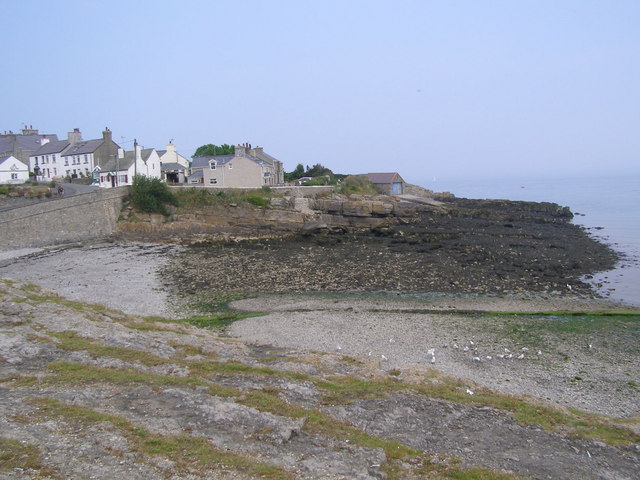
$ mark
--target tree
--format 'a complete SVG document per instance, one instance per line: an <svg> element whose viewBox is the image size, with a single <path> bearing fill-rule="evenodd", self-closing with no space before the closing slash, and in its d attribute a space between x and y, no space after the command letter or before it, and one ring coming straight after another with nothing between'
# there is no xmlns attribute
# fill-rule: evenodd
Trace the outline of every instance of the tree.
<svg viewBox="0 0 640 480"><path fill-rule="evenodd" d="M305 171L303 166L300 162L292 172L285 172L284 177L285 181L287 181L287 182L296 180L304 176Z"/></svg>
<svg viewBox="0 0 640 480"><path fill-rule="evenodd" d="M226 144L218 145L211 144L207 144L199 147L194 154L194 156L207 156L222 155L235 154L235 146Z"/></svg>

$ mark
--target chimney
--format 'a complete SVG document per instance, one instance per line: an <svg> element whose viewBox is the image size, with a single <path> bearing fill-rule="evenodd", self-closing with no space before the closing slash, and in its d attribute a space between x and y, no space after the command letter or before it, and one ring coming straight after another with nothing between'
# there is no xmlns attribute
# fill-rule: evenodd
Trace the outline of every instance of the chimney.
<svg viewBox="0 0 640 480"><path fill-rule="evenodd" d="M176 148L174 144L170 141L166 146L167 153L168 152L176 152Z"/></svg>
<svg viewBox="0 0 640 480"><path fill-rule="evenodd" d="M68 132L68 140L72 146L73 145L82 141L82 136L80 131L79 128L74 128L73 132Z"/></svg>
<svg viewBox="0 0 640 480"><path fill-rule="evenodd" d="M33 129L31 125L28 129L26 125L25 124L25 128L22 129L22 135L29 135L38 134L38 129Z"/></svg>
<svg viewBox="0 0 640 480"><path fill-rule="evenodd" d="M104 143L108 144L112 143L112 133L107 126L105 129L102 133L103 133L103 137Z"/></svg>
<svg viewBox="0 0 640 480"><path fill-rule="evenodd" d="M244 156L246 152L246 147L243 145L238 144L235 148L235 156Z"/></svg>

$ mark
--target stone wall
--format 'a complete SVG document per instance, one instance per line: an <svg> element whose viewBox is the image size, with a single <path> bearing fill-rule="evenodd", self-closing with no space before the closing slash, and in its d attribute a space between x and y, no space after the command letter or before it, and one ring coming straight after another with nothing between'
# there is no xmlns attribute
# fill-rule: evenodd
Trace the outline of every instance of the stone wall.
<svg viewBox="0 0 640 480"><path fill-rule="evenodd" d="M106 238L113 233L121 210L122 198L129 193L128 186L112 189L101 189L93 192L11 209L0 212L0 248L17 248L49 246L58 244Z"/></svg>

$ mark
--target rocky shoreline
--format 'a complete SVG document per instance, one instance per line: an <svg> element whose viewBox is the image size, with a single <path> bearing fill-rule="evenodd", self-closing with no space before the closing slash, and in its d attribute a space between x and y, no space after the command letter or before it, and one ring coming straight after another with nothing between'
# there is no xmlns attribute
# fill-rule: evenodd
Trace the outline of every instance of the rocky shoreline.
<svg viewBox="0 0 640 480"><path fill-rule="evenodd" d="M0 315L1 447L22 452L25 445L40 452L41 463L0 471L9 478L78 478L89 471L94 478L106 478L237 479L262 478L265 463L274 468L271 478L329 479L374 478L458 478L458 470L485 468L470 478L633 478L640 465L637 320L630 307L602 299L582 278L615 263L616 254L570 222L570 212L552 204L458 200L358 230L320 224L288 237L193 243L193 238L181 245L120 242L69 246L2 256L0 277L14 279L2 284ZM231 310L259 314L218 330L196 328L175 320L194 314L213 315L235 294L243 299L230 303ZM187 449L195 439L205 439L208 457ZM147 446L136 436L142 431L150 441ZM24 282L32 282L56 292L40 290ZM185 448L170 447L178 438ZM525 421L522 409L534 415Z"/></svg>
<svg viewBox="0 0 640 480"><path fill-rule="evenodd" d="M571 223L571 212L554 204L523 202L454 199L446 202L446 208L425 208L394 223L352 231L342 228L321 228L286 237L223 242L203 242L190 245L179 261L167 267L164 274L172 288L186 294L220 291L255 292L352 291L377 291L411 293L437 292L442 293L522 294L529 293L540 294L598 296L586 280L591 273L611 269L618 258L614 251L590 237L584 229Z"/></svg>

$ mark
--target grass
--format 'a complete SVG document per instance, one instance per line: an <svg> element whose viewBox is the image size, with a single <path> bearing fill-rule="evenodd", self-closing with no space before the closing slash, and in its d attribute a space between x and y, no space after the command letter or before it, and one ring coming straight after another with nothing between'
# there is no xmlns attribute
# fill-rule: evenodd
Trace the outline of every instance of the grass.
<svg viewBox="0 0 640 480"><path fill-rule="evenodd" d="M89 339L83 337L79 337L75 331L65 331L63 332L52 332L48 334L61 341L58 345L60 348L71 351L78 351L83 350L96 357L107 357L119 359L126 362L139 362L147 366L155 366L167 364L168 360L148 353L144 351L130 349L126 348L100 345Z"/></svg>
<svg viewBox="0 0 640 480"><path fill-rule="evenodd" d="M209 315L198 315L177 320L174 322L183 323L187 323L202 328L206 328L221 329L229 325L238 320L264 315L261 313L249 313L230 312L226 313L222 313Z"/></svg>
<svg viewBox="0 0 640 480"><path fill-rule="evenodd" d="M191 187L193 188L182 188L174 190L179 204L177 213L186 213L208 207L237 205L244 206L251 206L263 208L268 206L271 198L279 196L265 189L247 190L213 190Z"/></svg>
<svg viewBox="0 0 640 480"><path fill-rule="evenodd" d="M28 470L33 470L40 476L56 476L54 470L43 464L41 457L41 453L37 447L28 443L2 437L0 437L0 472L13 472L17 469Z"/></svg>
<svg viewBox="0 0 640 480"><path fill-rule="evenodd" d="M155 434L119 416L102 413L88 408L65 404L53 399L36 399L31 401L39 407L38 414L51 418L62 418L88 425L101 422L108 422L120 430L129 442L130 448L143 456L160 455L165 457L176 463L182 469L191 468L196 465L202 468L216 470L221 464L252 476L269 479L289 480L294 478L292 474L279 467L256 461L251 457L216 448L204 438L198 438L185 435L163 435Z"/></svg>

